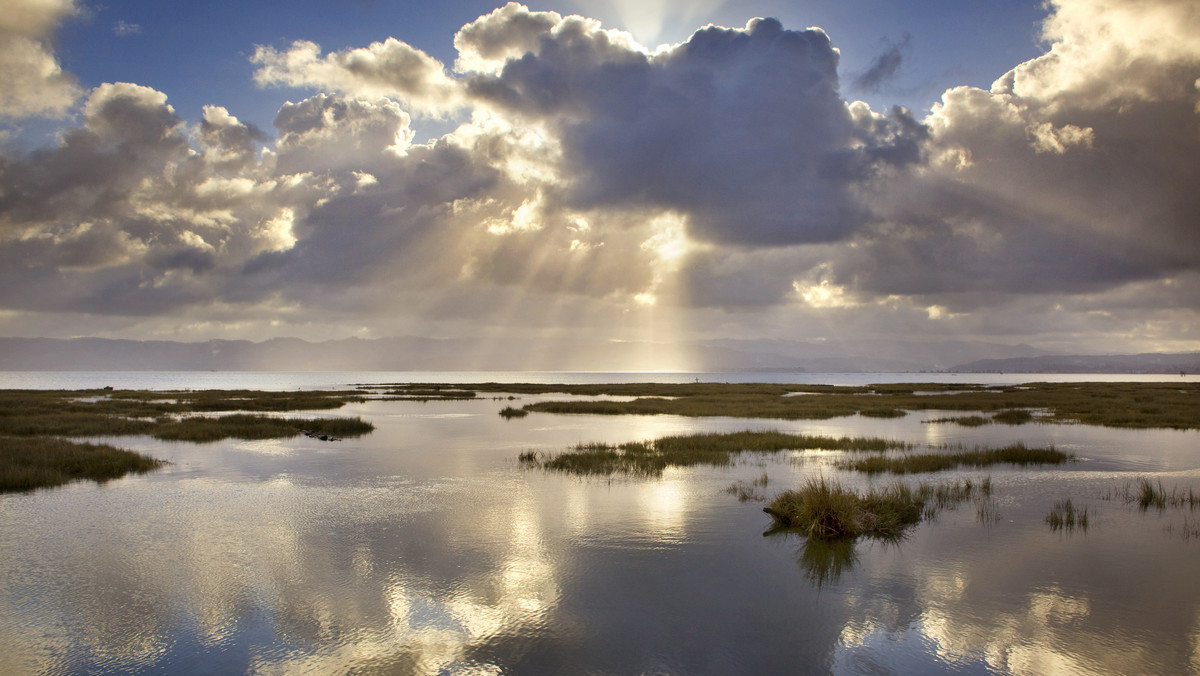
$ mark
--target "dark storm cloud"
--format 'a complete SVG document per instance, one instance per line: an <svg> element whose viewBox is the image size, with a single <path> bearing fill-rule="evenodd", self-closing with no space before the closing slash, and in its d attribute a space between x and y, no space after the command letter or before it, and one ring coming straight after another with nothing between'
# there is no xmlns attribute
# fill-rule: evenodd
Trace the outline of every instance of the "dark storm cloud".
<svg viewBox="0 0 1200 676"><path fill-rule="evenodd" d="M837 53L821 30L788 31L773 19L755 20L744 30L709 27L697 32L685 44L651 57L633 50L581 21L567 20L542 37L535 50L508 61L497 75L476 76L468 85L474 96L520 114L554 121L563 142L567 175L566 202L584 208L621 205L673 209L690 215L692 238L723 244L774 246L845 239L870 217L851 193L856 183L872 175L878 163L903 164L917 159L912 150L924 132L911 118L872 122L873 127L888 127L886 135L860 129L838 92ZM888 144L905 146L905 152L890 152ZM866 147L858 142L862 136L871 136Z"/></svg>

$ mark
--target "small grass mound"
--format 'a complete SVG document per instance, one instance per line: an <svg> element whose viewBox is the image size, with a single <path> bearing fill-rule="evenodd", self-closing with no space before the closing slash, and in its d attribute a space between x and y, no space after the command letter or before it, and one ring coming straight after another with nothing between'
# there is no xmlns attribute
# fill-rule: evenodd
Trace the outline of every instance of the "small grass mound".
<svg viewBox="0 0 1200 676"><path fill-rule="evenodd" d="M134 452L105 445L75 442L54 438L1 438L0 443L0 492L28 491L40 488L57 486L80 480L92 480L100 483L121 477L129 473L145 473L162 467L165 462Z"/></svg>
<svg viewBox="0 0 1200 676"><path fill-rule="evenodd" d="M502 409L498 414L505 419L520 418L527 416L529 412L525 410L509 406Z"/></svg>
<svg viewBox="0 0 1200 676"><path fill-rule="evenodd" d="M1051 464L1059 464L1073 460L1075 455L1059 451L1054 448L1029 448L1020 443L997 449L979 449L949 453L908 454L895 456L877 455L846 460L838 463L838 467L870 474L887 473L898 474L921 473L944 471L964 467L982 467L1000 464L1011 464L1021 466Z"/></svg>
<svg viewBox="0 0 1200 676"><path fill-rule="evenodd" d="M901 483L860 493L822 477L809 479L799 489L782 492L763 511L770 515L779 527L797 531L811 538L826 540L864 536L892 539L899 538L911 527L934 516L937 509L969 498L974 489L969 482L936 486L922 484L916 489Z"/></svg>

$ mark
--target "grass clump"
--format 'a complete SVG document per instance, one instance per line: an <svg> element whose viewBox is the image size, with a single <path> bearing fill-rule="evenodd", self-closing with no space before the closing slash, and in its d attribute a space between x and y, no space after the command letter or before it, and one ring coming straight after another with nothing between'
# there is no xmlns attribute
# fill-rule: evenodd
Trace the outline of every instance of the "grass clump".
<svg viewBox="0 0 1200 676"><path fill-rule="evenodd" d="M502 409L499 413L500 416L506 419L521 418L528 415L528 411L521 409L509 406Z"/></svg>
<svg viewBox="0 0 1200 676"><path fill-rule="evenodd" d="M624 474L640 476L658 476L668 467L681 467L698 465L725 466L732 463L734 456L743 453L770 453L788 450L838 450L879 451L909 448L906 443L878 438L852 437L830 437L788 434L774 431L744 431L731 433L709 433L669 436L650 441L632 442L615 445L600 443L583 443L566 452L536 461L536 465L544 469L582 475L601 475Z"/></svg>
<svg viewBox="0 0 1200 676"><path fill-rule="evenodd" d="M1070 532L1076 530L1087 531L1089 523L1089 511L1087 507L1080 509L1074 506L1070 498L1056 502L1052 511L1045 517L1045 521L1053 531L1064 530Z"/></svg>
<svg viewBox="0 0 1200 676"><path fill-rule="evenodd" d="M1152 482L1148 479L1142 478L1137 483L1136 488L1131 491L1127 484L1124 491L1126 501L1134 503L1144 510L1153 507L1162 511L1168 507L1187 507L1193 510L1200 506L1200 494L1189 488L1185 492L1173 486L1169 491L1163 485L1161 481Z"/></svg>
<svg viewBox="0 0 1200 676"><path fill-rule="evenodd" d="M105 445L75 442L54 438L1 438L0 443L0 492L28 491L40 488L57 486L80 480L92 480L100 483L121 477L129 473L145 473L163 466L165 462L138 453Z"/></svg>
<svg viewBox="0 0 1200 676"><path fill-rule="evenodd" d="M1022 442L1004 448L992 449L980 449L947 453L906 454L897 456L877 455L846 460L838 463L839 468L874 474L883 473L901 474L935 472L955 469L961 467L982 467L1000 464L1011 464L1021 466L1049 464L1060 464L1074 459L1074 455L1065 453L1052 448L1027 448Z"/></svg>
<svg viewBox="0 0 1200 676"><path fill-rule="evenodd" d="M826 540L864 536L892 539L899 538L911 527L932 516L937 510L926 508L932 501L943 507L952 501L968 499L973 489L969 483L932 487L924 485L916 489L901 483L863 493L848 489L837 483L821 477L808 479L799 489L782 492L764 509L779 527L797 531L811 538Z"/></svg>

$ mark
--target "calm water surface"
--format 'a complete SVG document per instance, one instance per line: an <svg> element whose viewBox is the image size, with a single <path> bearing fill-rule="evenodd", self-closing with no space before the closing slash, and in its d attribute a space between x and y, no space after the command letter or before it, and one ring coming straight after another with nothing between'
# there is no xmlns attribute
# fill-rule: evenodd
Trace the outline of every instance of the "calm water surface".
<svg viewBox="0 0 1200 676"><path fill-rule="evenodd" d="M921 423L944 414L924 411L893 420L766 421L723 418L556 416L537 414L507 422L496 414L508 401L365 402L335 412L366 417L378 426L371 436L334 443L301 439L200 445L130 437L108 441L171 461L162 472L0 499L0 673L133 673L760 674L783 673L1153 674L1200 673L1200 510L1138 511L1118 495L1126 483L1146 476L1169 487L1200 489L1200 432L1136 431L1057 425L963 427ZM767 496L819 474L863 487L869 480L834 469L835 452L746 457L734 467L675 470L656 480L588 480L521 469L514 458L525 449L556 451L581 441L629 441L678 432L769 429L819 434L881 435L920 443L1055 444L1083 460L1056 470L992 468L995 503L964 503L894 544L866 541L834 551L811 548L795 536L763 536L770 523L758 502L738 502L725 488L768 474ZM1092 515L1087 532L1052 532L1043 521L1055 502L1069 497ZM275 377L280 389L367 383L365 378L307 381L287 374ZM173 387L266 387L219 379ZM981 479L984 471L948 475Z"/></svg>

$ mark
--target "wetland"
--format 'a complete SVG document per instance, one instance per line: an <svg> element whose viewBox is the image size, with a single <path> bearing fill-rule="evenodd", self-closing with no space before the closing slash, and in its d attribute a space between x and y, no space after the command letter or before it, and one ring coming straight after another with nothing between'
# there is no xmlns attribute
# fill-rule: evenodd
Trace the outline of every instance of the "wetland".
<svg viewBox="0 0 1200 676"><path fill-rule="evenodd" d="M0 659L4 673L152 672L587 673L1181 673L1200 670L1200 586L1193 581L1200 540L1200 387L1194 382L901 383L499 382L375 382L347 378L341 386L268 391L211 388L0 390L0 456L6 468L71 452L107 469L67 471L41 484L6 483L0 496L0 638L8 648Z"/></svg>

